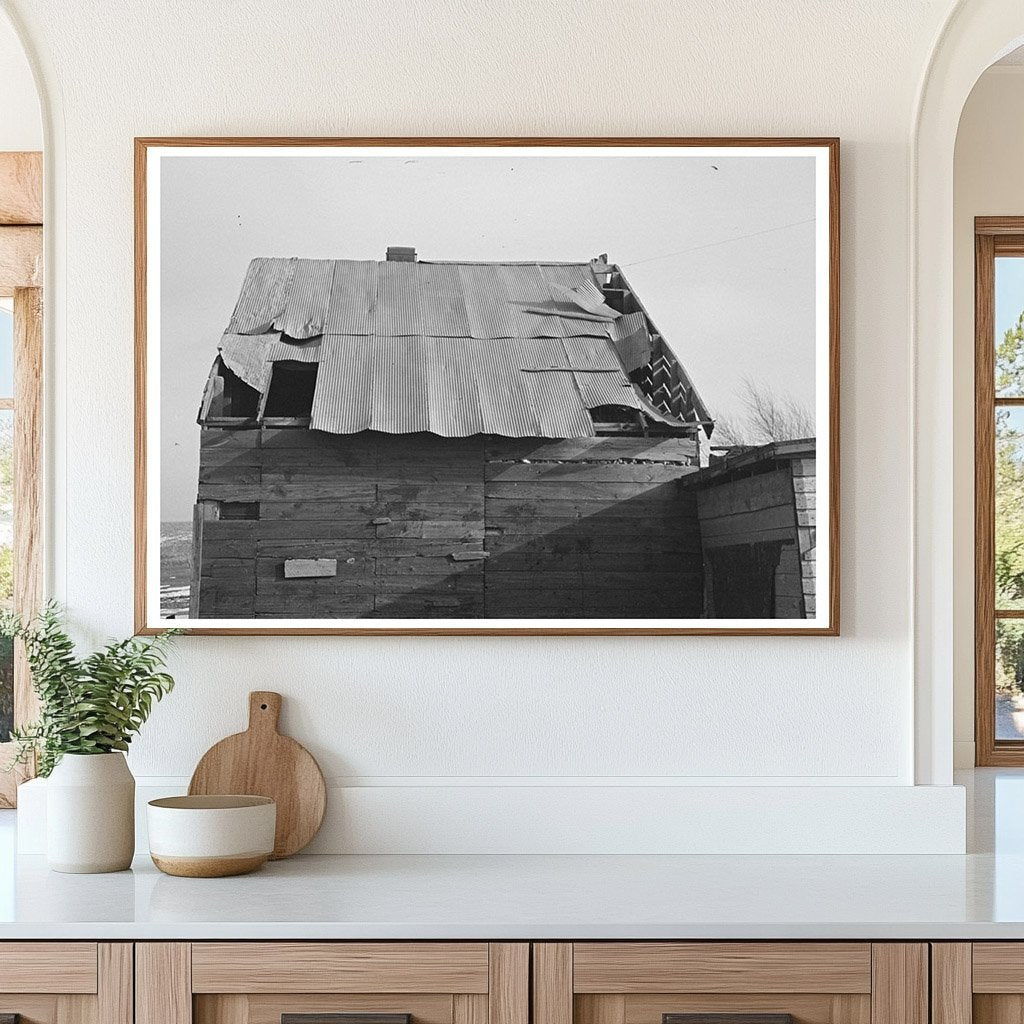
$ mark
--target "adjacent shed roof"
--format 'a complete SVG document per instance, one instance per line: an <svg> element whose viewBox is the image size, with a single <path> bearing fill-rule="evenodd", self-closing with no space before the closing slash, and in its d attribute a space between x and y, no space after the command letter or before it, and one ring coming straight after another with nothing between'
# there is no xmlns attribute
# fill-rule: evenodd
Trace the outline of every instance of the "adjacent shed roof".
<svg viewBox="0 0 1024 1024"><path fill-rule="evenodd" d="M628 373L649 363L653 345L645 313L620 314L607 305L595 274L611 270L605 263L451 263L257 258L251 261L233 314L219 345L226 366L261 393L269 386L273 364L284 359L319 362L310 427L337 434L371 429L395 433L430 431L443 436L467 436L478 433L563 438L594 435L590 409L608 404L634 408L657 420L681 426L681 421L665 415L629 380Z"/></svg>

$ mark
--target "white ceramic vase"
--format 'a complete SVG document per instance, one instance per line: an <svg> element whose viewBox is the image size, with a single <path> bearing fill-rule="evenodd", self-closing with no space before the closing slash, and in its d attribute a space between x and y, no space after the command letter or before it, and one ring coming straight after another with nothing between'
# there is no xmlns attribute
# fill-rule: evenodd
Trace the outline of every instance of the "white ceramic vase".
<svg viewBox="0 0 1024 1024"><path fill-rule="evenodd" d="M100 873L124 870L130 867L134 852L135 832L134 816L135 781L121 752L87 755L65 754L49 777L47 783L47 861L51 870L70 873Z"/></svg>

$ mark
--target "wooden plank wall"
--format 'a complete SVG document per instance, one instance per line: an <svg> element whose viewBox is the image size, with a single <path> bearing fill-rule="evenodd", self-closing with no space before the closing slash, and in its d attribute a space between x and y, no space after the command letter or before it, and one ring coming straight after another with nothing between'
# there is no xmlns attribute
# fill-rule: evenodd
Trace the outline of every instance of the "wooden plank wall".
<svg viewBox="0 0 1024 1024"><path fill-rule="evenodd" d="M483 559L458 561L452 555L483 551L483 438L443 439L428 435L361 434L338 436L297 429L203 430L199 501L259 502L259 519L203 521L200 615L266 618L478 617L483 609ZM337 558L337 576L317 579L284 579L284 560L291 558Z"/></svg>
<svg viewBox="0 0 1024 1024"><path fill-rule="evenodd" d="M688 439L608 438L561 440L491 438L486 449L485 518L486 529L485 606L488 618L541 617L602 618L612 617L695 617L701 614L703 580L695 495L679 482L698 471L695 441Z"/></svg>
<svg viewBox="0 0 1024 1024"><path fill-rule="evenodd" d="M567 441L485 438L446 439L427 434L391 435L372 433L336 436L294 429L203 430L196 531L202 536L198 612L201 617L361 618L388 617L699 617L703 583L695 495L681 486L680 480L697 471L694 441L685 439L598 438ZM337 576L313 579L284 579L285 558L337 558ZM259 519L215 519L204 511L205 502L259 502Z"/></svg>
<svg viewBox="0 0 1024 1024"><path fill-rule="evenodd" d="M779 618L802 618L805 614L803 602L803 574L798 539L793 477L788 464L766 472L719 482L707 481L696 496L703 550L739 545L749 545L775 541L782 544L775 576L775 616ZM726 615L726 610L715 608L715 615Z"/></svg>

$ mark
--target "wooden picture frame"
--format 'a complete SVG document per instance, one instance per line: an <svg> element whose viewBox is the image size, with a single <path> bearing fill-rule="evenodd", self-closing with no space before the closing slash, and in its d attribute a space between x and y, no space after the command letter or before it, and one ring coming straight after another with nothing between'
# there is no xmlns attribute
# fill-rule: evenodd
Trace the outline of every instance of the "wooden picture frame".
<svg viewBox="0 0 1024 1024"><path fill-rule="evenodd" d="M139 138L135 140L135 278L136 394L135 439L136 511L135 515L136 631L145 635L174 624L199 634L482 635L779 635L836 636L839 631L839 140L834 138L384 138ZM804 299L814 310L814 436L747 446L729 445L726 460L714 463L713 420L669 340L662 337L636 288L617 262L589 252L589 264L575 251L560 262L549 252L519 262L500 256L452 263L459 254L445 252L439 261L418 260L414 250L390 243L411 241L387 227L388 259L380 245L380 275L398 275L397 264L415 262L424 267L416 273L440 279L454 266L463 277L474 277L476 267L536 267L552 290L550 300L515 294L516 284L484 296L479 302L507 302L497 317L547 316L562 325L549 331L527 328L529 340L566 331L566 320L592 320L586 336L607 335L601 344L619 356L615 368L593 353L594 364L550 362L550 354L525 366L521 347L508 357L516 391L528 373L533 395L546 388L565 395L564 378L575 380L574 399L591 419L582 422L579 410L563 405L528 410L538 425L528 444L511 443L526 438L512 426L494 430L494 422L508 411L484 409L477 434L451 421L471 414L447 393L445 408L413 413L417 397L408 401L380 397L388 388L397 371L381 367L391 344L413 362L426 358L427 369L411 371L424 381L444 378L443 389L463 372L437 357L420 357L397 339L413 335L438 344L455 336L470 346L476 329L437 327L456 301L441 283L429 299L444 311L431 310L434 337L420 319L416 328L395 326L394 318L404 314L390 297L380 306L344 305L345 314L331 312L335 327L305 315L286 318L285 303L300 301L282 291L307 274L327 274L318 294L327 296L334 280L339 294L358 285L357 277L341 279L339 267L364 260L366 252L347 251L344 241L328 254L335 269L315 267L305 253L253 251L247 254L249 270L234 276L235 315L229 308L203 331L222 339L204 388L194 394L204 441L210 442L199 475L202 480L190 527L182 524L180 538L191 553L191 568L186 571L177 563L179 591L189 590L188 611L165 612L161 596L158 530L168 522L155 486L160 449L152 392L163 385L157 361L163 311L150 297L160 289L161 301L167 302L167 285L161 285L159 245L179 244L165 205L169 179L164 172L173 159L206 161L211 178L223 173L214 160L255 160L308 158L342 159L380 167L403 156L409 164L457 158L473 169L472 159L486 156L523 162L543 156L573 159L675 158L680 162L701 160L708 175L738 167L738 161L783 157L812 162L813 217L760 229L749 217L712 245L733 245L739 253L755 250L770 233L812 224L814 297ZM537 532L536 557L506 558L516 543L503 536L507 521L494 526L483 511L461 514L450 495L466 493L500 517L521 494L529 496L523 522L542 523L549 508L595 531L584 540L560 532L557 544ZM343 392L327 394L329 374L349 374L361 342L343 350L335 338L360 338L373 336L374 396L347 404L373 404L372 418L352 420ZM777 514L770 527L760 528L767 520L738 520L713 544L698 529L671 545L662 541L664 522L681 531L697 520L759 513L758 499ZM338 501L334 479L317 460L330 460L330 467L346 466L352 479L366 480L365 467L388 465L387 488L378 481L376 489L351 485ZM633 536L633 529L616 528L620 514L596 524L592 512L606 496L616 512L645 524L635 530L645 538L605 559L605 546ZM304 525L300 536L287 533L284 505L295 515L314 515L328 525L322 537L310 538L311 526ZM557 443L557 438L620 438L617 456L606 455L615 445L603 446L599 458L583 458L581 441ZM430 495L411 500L402 473L411 470ZM382 576L425 573L423 585L414 591ZM324 440L325 426L330 436L367 439L359 451ZM258 305L280 303L266 322L257 326L250 299ZM311 607L343 610L324 618L296 619ZM668 469L683 466L706 475L683 482ZM679 501L685 512L647 512L658 503ZM659 438L675 440L671 456L651 452ZM579 493L550 485L558 474L573 479ZM541 469L528 469L543 440L540 462L551 471L540 484ZM492 486L497 464L520 467ZM618 386L611 404L599 404L616 373ZM678 558L687 568L672 579L664 567ZM355 506L359 508L358 538L347 534ZM636 614L640 608L669 608L671 615ZM746 491L755 487L771 493L762 499L749 498ZM480 334L498 340L515 333L511 329ZM470 382L483 393L494 384L481 379ZM352 326L377 315L377 328ZM445 468L432 476L420 470L434 463ZM410 553L421 561L414 563L391 564ZM246 524L270 522L266 515L279 517L274 528ZM625 318L639 325L627 340ZM265 346L288 343L286 356ZM440 451L434 443L439 436L453 442ZM560 563L563 539L573 553ZM507 282L519 272L494 270ZM195 241L203 253L222 248ZM480 496L476 497L476 467L480 463ZM365 558L375 562L371 573L361 568ZM307 513L298 506L318 504L318 511ZM599 579L602 587L592 591L586 581ZM263 339L255 356L251 340L256 337ZM443 421L441 431L433 430L433 416ZM300 484L300 466L312 466ZM667 257L655 254L632 265ZM418 550L408 547L411 538L421 541ZM444 587L436 585L435 576L445 576ZM563 614L564 608L581 609L578 614ZM289 449L272 456L270 447ZM356 581L358 571L373 577ZM701 244L682 253L708 248ZM243 298L237 295L244 276ZM558 423L543 423L546 414ZM607 165L618 171L625 163ZM424 508L410 508L419 499ZM625 505L635 495L636 505Z"/></svg>

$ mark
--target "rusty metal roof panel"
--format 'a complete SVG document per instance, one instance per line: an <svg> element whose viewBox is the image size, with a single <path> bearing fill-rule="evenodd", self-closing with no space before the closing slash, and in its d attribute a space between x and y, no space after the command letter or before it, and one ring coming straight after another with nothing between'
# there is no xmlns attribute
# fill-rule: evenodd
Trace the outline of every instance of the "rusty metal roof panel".
<svg viewBox="0 0 1024 1024"><path fill-rule="evenodd" d="M636 312L624 315L610 325L610 332L613 344L627 372L631 372L649 363L653 352L653 343L648 330L644 313Z"/></svg>
<svg viewBox="0 0 1024 1024"><path fill-rule="evenodd" d="M531 371L557 369L565 370L571 369L572 364L566 352L565 339L555 338L539 338L522 342L523 361L520 369Z"/></svg>
<svg viewBox="0 0 1024 1024"><path fill-rule="evenodd" d="M471 338L471 333L462 284L458 266L451 264L418 263L419 280L420 308L424 334L436 338Z"/></svg>
<svg viewBox="0 0 1024 1024"><path fill-rule="evenodd" d="M380 262L377 266L377 292L373 318L372 334L384 337L391 337L419 335L423 333L420 305L419 268L414 262Z"/></svg>
<svg viewBox="0 0 1024 1024"><path fill-rule="evenodd" d="M371 379L374 341L371 337L356 335L325 335L322 342L321 355L311 413L310 428L337 434L356 433L370 428L371 416L371 390L368 385Z"/></svg>
<svg viewBox="0 0 1024 1024"><path fill-rule="evenodd" d="M377 261L335 260L328 310L323 332L330 334L372 334L372 316L376 301L378 278Z"/></svg>
<svg viewBox="0 0 1024 1024"><path fill-rule="evenodd" d="M271 362L281 361L319 362L321 358L322 339L319 335L306 341L292 341L284 340L281 335L276 335L267 352L266 359Z"/></svg>
<svg viewBox="0 0 1024 1024"><path fill-rule="evenodd" d="M425 373L428 403L429 430L441 436L452 437L470 436L484 431L477 378L472 360L468 357L467 346L478 343L468 339L443 337L424 337L422 341L425 355Z"/></svg>
<svg viewBox="0 0 1024 1024"><path fill-rule="evenodd" d="M554 438L566 438L594 436L595 430L592 420L584 406L572 372L561 371L524 373L537 416L539 436Z"/></svg>
<svg viewBox="0 0 1024 1024"><path fill-rule="evenodd" d="M472 337L479 340L517 337L517 329L499 267L492 264L465 264L458 267Z"/></svg>
<svg viewBox="0 0 1024 1024"><path fill-rule="evenodd" d="M273 329L275 321L283 312L297 261L293 259L256 258L250 261L238 300L227 328L227 333L243 335L265 334Z"/></svg>
<svg viewBox="0 0 1024 1024"><path fill-rule="evenodd" d="M331 286L334 270L334 261L301 259L296 262L283 313L274 325L285 334L296 339L307 339L323 333L330 299Z"/></svg>
<svg viewBox="0 0 1024 1024"><path fill-rule="evenodd" d="M525 359L519 339L472 340L470 348L479 391L480 406L484 432L514 437L537 436L539 427L526 374L520 369Z"/></svg>
<svg viewBox="0 0 1024 1024"><path fill-rule="evenodd" d="M590 370L611 370L622 371L622 365L608 337L578 337L565 338L562 342L567 358L568 365L574 368Z"/></svg>
<svg viewBox="0 0 1024 1024"><path fill-rule="evenodd" d="M423 340L419 336L373 337L372 380L362 382L363 388L369 383L371 408L370 429L390 433L410 433L430 430Z"/></svg>
<svg viewBox="0 0 1024 1024"><path fill-rule="evenodd" d="M270 333L259 335L244 335L224 333L218 346L224 363L234 374L251 387L261 392L265 389L268 376L268 354L279 338L280 334Z"/></svg>
<svg viewBox="0 0 1024 1024"><path fill-rule="evenodd" d="M584 406L587 410L607 405L631 407L639 409L643 408L632 384L624 374L607 372L578 372L573 374Z"/></svg>
<svg viewBox="0 0 1024 1024"><path fill-rule="evenodd" d="M510 336L525 338L561 338L565 333L560 317L529 311L531 307L538 307L550 301L550 289L540 266L536 264L516 265L503 264L498 267L498 273L504 287L504 297L507 304L507 322L512 329Z"/></svg>
<svg viewBox="0 0 1024 1024"><path fill-rule="evenodd" d="M265 390L266 368L280 360L320 361L311 428L340 434L372 429L395 433L429 431L451 437L485 433L513 436L577 437L594 435L587 409L606 404L651 410L626 373L649 358L651 339L643 312L623 315L608 307L589 264L428 263L389 261L259 259L251 261L229 331L220 343L224 363L258 389ZM281 334L270 332L275 321Z"/></svg>

